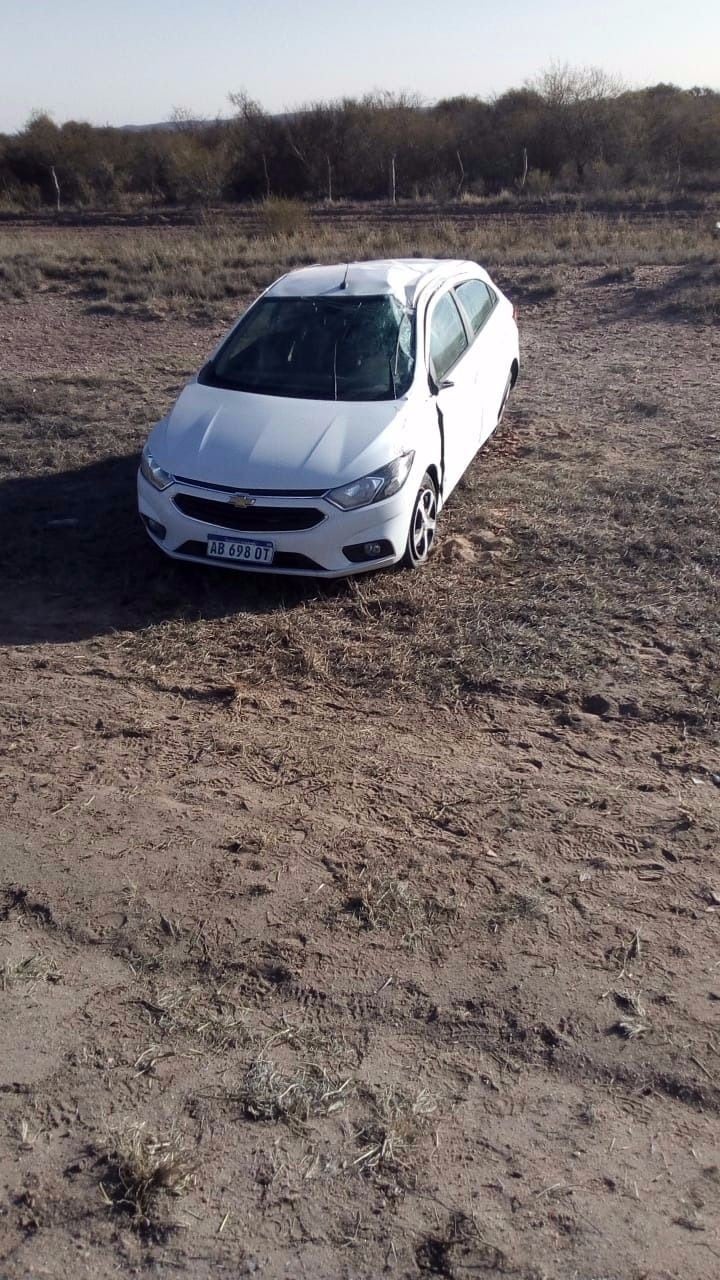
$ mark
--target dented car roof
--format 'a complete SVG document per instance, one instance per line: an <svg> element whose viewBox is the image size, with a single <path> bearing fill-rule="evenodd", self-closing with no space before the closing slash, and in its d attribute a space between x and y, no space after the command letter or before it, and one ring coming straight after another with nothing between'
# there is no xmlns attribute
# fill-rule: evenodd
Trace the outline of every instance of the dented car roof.
<svg viewBox="0 0 720 1280"><path fill-rule="evenodd" d="M266 296L278 298L328 296L369 296L388 295L394 297L405 306L412 307L422 287L433 279L443 280L466 270L478 276L478 266L470 261L410 258L406 259L390 259L304 267L287 274L269 289Z"/></svg>

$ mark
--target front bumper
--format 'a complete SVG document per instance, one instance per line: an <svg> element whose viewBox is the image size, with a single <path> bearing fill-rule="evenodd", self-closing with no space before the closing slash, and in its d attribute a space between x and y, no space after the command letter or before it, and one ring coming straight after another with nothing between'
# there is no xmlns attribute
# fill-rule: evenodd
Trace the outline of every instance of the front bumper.
<svg viewBox="0 0 720 1280"><path fill-rule="evenodd" d="M323 516L314 527L308 529L247 531L191 516L178 509L174 499L181 495L216 503L226 501L231 493L179 481L159 492L138 472L138 509L149 536L162 551L172 558L207 564L216 567L275 574L332 578L348 576L397 563L404 555L415 492L412 475L397 495L380 503L344 513L320 496L257 496L256 503L264 509L316 508ZM208 539L214 536L272 541L276 553L272 565L245 564L235 561L206 557ZM393 553L355 562L343 553L343 548L371 542L388 543ZM165 531L162 537L158 525Z"/></svg>

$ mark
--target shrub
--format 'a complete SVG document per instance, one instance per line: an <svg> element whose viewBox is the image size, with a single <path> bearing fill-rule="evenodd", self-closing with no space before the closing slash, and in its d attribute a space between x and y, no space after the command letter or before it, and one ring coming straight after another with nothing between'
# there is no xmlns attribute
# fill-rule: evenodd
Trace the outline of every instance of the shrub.
<svg viewBox="0 0 720 1280"><path fill-rule="evenodd" d="M523 189L527 195L535 197L544 197L551 191L553 184L553 180L551 174L545 170L537 169L530 169L528 173L525 185Z"/></svg>
<svg viewBox="0 0 720 1280"><path fill-rule="evenodd" d="M261 220L265 233L272 236L286 236L300 233L306 228L309 218L309 212L307 206L301 201L292 199L269 197L262 202L260 208Z"/></svg>

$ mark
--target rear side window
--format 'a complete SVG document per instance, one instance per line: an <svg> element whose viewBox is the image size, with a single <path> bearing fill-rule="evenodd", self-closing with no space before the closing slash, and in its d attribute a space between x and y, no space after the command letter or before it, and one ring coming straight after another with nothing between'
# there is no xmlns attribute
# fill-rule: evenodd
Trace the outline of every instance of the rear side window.
<svg viewBox="0 0 720 1280"><path fill-rule="evenodd" d="M473 334L477 334L483 326L494 306L497 299L495 294L484 282L477 280L469 280L457 286L455 291L467 316L471 326Z"/></svg>
<svg viewBox="0 0 720 1280"><path fill-rule="evenodd" d="M468 345L465 329L455 301L450 293L446 293L440 298L433 311L430 328L430 359L436 380L440 382L462 354Z"/></svg>

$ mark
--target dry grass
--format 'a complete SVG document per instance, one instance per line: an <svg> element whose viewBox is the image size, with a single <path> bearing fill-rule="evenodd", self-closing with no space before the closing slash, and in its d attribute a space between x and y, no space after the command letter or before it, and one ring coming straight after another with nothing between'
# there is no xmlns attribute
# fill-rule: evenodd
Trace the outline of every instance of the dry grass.
<svg viewBox="0 0 720 1280"><path fill-rule="evenodd" d="M613 998L618 1008L625 1014L630 1015L636 1019L644 1019L647 1015L644 1007L638 994L626 991L613 991Z"/></svg>
<svg viewBox="0 0 720 1280"><path fill-rule="evenodd" d="M108 1140L104 1154L106 1172L100 1185L103 1196L108 1205L131 1214L138 1224L144 1225L151 1221L156 1210L158 1198L162 1195L180 1196L186 1193L192 1185L198 1169L198 1162L195 1150L187 1144L180 1134L174 1132L162 1137L146 1129L145 1125L138 1124L118 1133Z"/></svg>
<svg viewBox="0 0 720 1280"><path fill-rule="evenodd" d="M247 1010L240 1008L223 987L212 989L211 984L199 985L188 987L154 987L149 998L141 1000L141 1004L155 1026L169 1037L186 1036L197 1042L207 1051L224 1052L250 1043L251 1037L247 1019Z"/></svg>
<svg viewBox="0 0 720 1280"><path fill-rule="evenodd" d="M549 911L545 895L539 892L516 892L512 891L500 895L487 912L488 926L492 932L497 932L512 923L517 922L536 924L547 920Z"/></svg>
<svg viewBox="0 0 720 1280"><path fill-rule="evenodd" d="M32 1151L38 1141L46 1131L43 1127L29 1121L25 1118L22 1118L19 1123L17 1133L19 1150L26 1152Z"/></svg>
<svg viewBox="0 0 720 1280"><path fill-rule="evenodd" d="M260 1057L265 1057L280 1046L285 1046L292 1051L306 1056L323 1052L332 1049L337 1057L338 1051L344 1047L344 1043L336 1028L331 1028L326 1031L300 1019L293 1021L284 1012L271 1026L256 1033L256 1040L260 1045Z"/></svg>
<svg viewBox="0 0 720 1280"><path fill-rule="evenodd" d="M136 231L132 236L89 237L81 232L46 233L0 233L0 299L23 299L44 287L57 292L69 289L86 300L89 307L106 315L126 313L152 320L168 313L216 314L218 305L237 307L288 268L314 262L327 262L391 256L458 256L479 260L492 269L544 268L547 275L536 281L534 301L554 295L559 285L558 265L566 263L604 266L611 274L642 263L694 264L710 273L718 251L710 218L649 219L581 212L550 213L529 221L519 213L457 218L432 215L407 225L370 214L332 220L311 221L307 207L294 201L270 200L261 205L259 213L240 221L208 218L199 228Z"/></svg>
<svg viewBox="0 0 720 1280"><path fill-rule="evenodd" d="M363 1099L370 1113L356 1133L356 1141L361 1150L352 1163L360 1171L377 1170L389 1167L399 1168L406 1167L413 1147L436 1116L438 1103L426 1089L412 1095L396 1085L363 1091Z"/></svg>
<svg viewBox="0 0 720 1280"><path fill-rule="evenodd" d="M300 234L306 230L310 219L310 207L302 201L276 197L270 197L265 199L260 207L260 220L263 231L269 236L282 237Z"/></svg>
<svg viewBox="0 0 720 1280"><path fill-rule="evenodd" d="M435 943L442 928L457 917L458 907L455 902L443 902L435 895L420 895L407 879L366 875L349 887L346 908L367 930L382 929L394 934L404 946L412 950Z"/></svg>
<svg viewBox="0 0 720 1280"><path fill-rule="evenodd" d="M258 1121L284 1121L292 1125L305 1124L313 1117L326 1116L343 1109L352 1093L353 1086L350 1078L339 1080L330 1075L326 1069L315 1064L306 1064L291 1072L285 1072L270 1059L263 1056L253 1062L246 1073L239 1096L246 1118Z"/></svg>
<svg viewBox="0 0 720 1280"><path fill-rule="evenodd" d="M25 984L30 991L40 982L55 983L60 982L60 975L56 961L40 953L36 953L16 960L6 959L0 966L0 990L5 991L19 984Z"/></svg>

